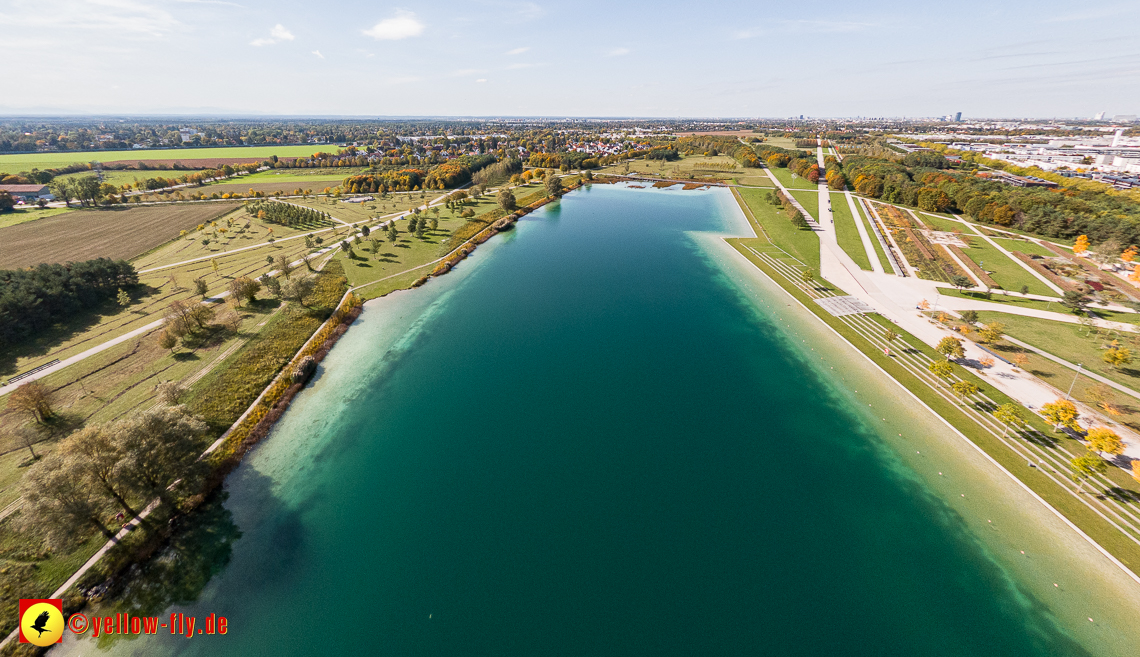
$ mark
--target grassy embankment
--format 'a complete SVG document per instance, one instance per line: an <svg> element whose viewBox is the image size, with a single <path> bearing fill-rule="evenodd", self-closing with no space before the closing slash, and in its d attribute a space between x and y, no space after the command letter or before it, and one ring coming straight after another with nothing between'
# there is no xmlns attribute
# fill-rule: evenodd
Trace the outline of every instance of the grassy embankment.
<svg viewBox="0 0 1140 657"><path fill-rule="evenodd" d="M838 244L854 261L862 270L871 270L872 268L857 227L844 194L840 193L832 193L830 196ZM874 239L874 233L869 233L870 238Z"/></svg>
<svg viewBox="0 0 1140 657"><path fill-rule="evenodd" d="M752 246L762 252L772 253L777 247L788 248L781 241L780 221L773 221L771 214L753 213L760 223L753 223L759 238L727 240L745 257L812 313L890 375L1001 465L1073 522L1102 546L1134 571L1140 568L1140 547L1126 536L1050 480L1040 468L1030 467L1023 458L975 421L956 402L944 398L894 358L885 355L882 350L844 322L822 309L805 292L743 246ZM966 368L953 364L955 375L980 387L996 404L1016 403ZM930 347L879 315L870 315L881 327L899 333L902 343L933 358L942 359ZM1116 468L1110 468L1109 477L1120 490L1132 492L1125 499L1140 499L1135 480ZM1022 410L1031 428L1042 434L1053 435L1051 429L1035 414ZM1083 446L1070 439L1058 438L1068 454L1083 453ZM823 282L817 282L819 288L844 293ZM759 204L748 203L749 208Z"/></svg>
<svg viewBox="0 0 1140 657"><path fill-rule="evenodd" d="M966 255L988 273L1003 289L1020 292L1024 286L1028 289L1028 293L1049 296L1058 296L1056 292L1047 286L1012 259L1001 252L995 247L980 237L972 236L970 240L970 246L961 249Z"/></svg>
<svg viewBox="0 0 1140 657"><path fill-rule="evenodd" d="M739 195L745 200L748 209L764 226L772 236L772 240L793 256L800 259L818 272L820 265L820 245L818 235L812 230L796 228L779 208L765 201L766 192L761 190L738 189ZM766 239L754 246L758 248L770 246Z"/></svg>
<svg viewBox="0 0 1140 657"><path fill-rule="evenodd" d="M804 208L814 221L820 222L821 218L819 206L819 195L818 190L806 191L792 190L790 193Z"/></svg>
<svg viewBox="0 0 1140 657"><path fill-rule="evenodd" d="M894 267L887 255L871 223L870 217L866 215L866 211L856 197L855 202L856 213L858 216L858 220L862 222L866 231L871 241L877 257L882 267L884 272L891 274L895 273ZM846 198L842 201L846 205ZM836 205L833 200L833 207Z"/></svg>

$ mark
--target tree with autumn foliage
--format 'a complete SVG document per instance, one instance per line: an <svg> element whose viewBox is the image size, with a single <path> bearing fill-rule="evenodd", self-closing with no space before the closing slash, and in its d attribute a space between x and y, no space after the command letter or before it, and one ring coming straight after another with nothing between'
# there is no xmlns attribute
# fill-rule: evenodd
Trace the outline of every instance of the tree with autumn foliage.
<svg viewBox="0 0 1140 657"><path fill-rule="evenodd" d="M1089 245L1089 240L1087 235L1079 235L1074 243L1073 250L1074 254L1080 255L1088 251Z"/></svg>

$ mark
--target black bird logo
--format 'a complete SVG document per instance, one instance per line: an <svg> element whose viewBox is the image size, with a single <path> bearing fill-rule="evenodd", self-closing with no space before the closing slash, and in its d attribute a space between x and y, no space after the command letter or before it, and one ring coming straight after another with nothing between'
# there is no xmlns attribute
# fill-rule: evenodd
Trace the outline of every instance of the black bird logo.
<svg viewBox="0 0 1140 657"><path fill-rule="evenodd" d="M32 624L30 629L35 630L39 633L38 636L42 636L43 631L51 631L44 627L50 619L50 614L47 610L40 613L33 624Z"/></svg>

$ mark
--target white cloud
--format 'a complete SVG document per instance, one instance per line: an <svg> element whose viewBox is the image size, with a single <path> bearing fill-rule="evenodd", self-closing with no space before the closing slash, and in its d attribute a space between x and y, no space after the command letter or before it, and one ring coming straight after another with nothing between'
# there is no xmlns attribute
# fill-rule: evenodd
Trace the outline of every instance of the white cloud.
<svg viewBox="0 0 1140 657"><path fill-rule="evenodd" d="M522 54L530 50L530 47L520 47L511 50L505 53L506 55L511 56Z"/></svg>
<svg viewBox="0 0 1140 657"><path fill-rule="evenodd" d="M325 59L325 57L319 50L315 50L311 52L313 53L312 54L321 59Z"/></svg>
<svg viewBox="0 0 1140 657"><path fill-rule="evenodd" d="M277 24L271 31L271 36L276 39L281 40L294 40L294 35L281 24Z"/></svg>
<svg viewBox="0 0 1140 657"><path fill-rule="evenodd" d="M371 28L363 31L364 34L377 40L398 40L418 36L424 31L425 25L417 19L414 13L404 10L397 10L395 17L382 20Z"/></svg>
<svg viewBox="0 0 1140 657"><path fill-rule="evenodd" d="M619 48L615 48L607 52L606 56L611 57L623 56L628 54L632 51L628 48L620 47Z"/></svg>
<svg viewBox="0 0 1140 657"><path fill-rule="evenodd" d="M258 47L275 44L280 41L291 41L295 39L294 35L286 28L282 24L277 24L270 31L270 37L264 37L258 38L250 42L250 45Z"/></svg>
<svg viewBox="0 0 1140 657"><path fill-rule="evenodd" d="M487 82L487 79L483 78L479 79L476 79L475 82L478 83L483 83Z"/></svg>

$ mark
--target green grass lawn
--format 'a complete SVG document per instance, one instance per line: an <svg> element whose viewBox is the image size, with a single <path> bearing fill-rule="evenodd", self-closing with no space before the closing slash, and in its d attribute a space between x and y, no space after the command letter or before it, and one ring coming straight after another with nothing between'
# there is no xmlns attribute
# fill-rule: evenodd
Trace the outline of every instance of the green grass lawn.
<svg viewBox="0 0 1140 657"><path fill-rule="evenodd" d="M1138 347L1132 342L1140 342L1140 336L1131 333L1122 335L1114 331L1091 331L1080 325L990 311L979 312L980 322L1000 321L1006 327L1005 333L1028 344L1097 373L1115 382L1140 392L1140 369L1135 369L1136 365L1127 365L1120 369L1111 368L1102 361L1103 346L1113 339L1118 339L1134 351Z"/></svg>
<svg viewBox="0 0 1140 657"><path fill-rule="evenodd" d="M972 236L971 241L971 246L962 250L971 259L988 272L995 281L1005 289L1012 291L1021 291L1023 286L1028 287L1028 293L1051 296L1055 296L1056 292L1051 289L1009 257L1002 253L995 247L978 236Z"/></svg>
<svg viewBox="0 0 1140 657"><path fill-rule="evenodd" d="M923 223L933 230L952 232L956 230L963 233L970 233L969 229L963 223L940 217L935 217L922 213L916 213Z"/></svg>
<svg viewBox="0 0 1140 657"><path fill-rule="evenodd" d="M748 207L765 231L770 235L773 242L817 271L820 265L819 239L815 232L809 230L796 228L785 214L777 207L768 203L763 199L767 192L761 189L737 189Z"/></svg>
<svg viewBox="0 0 1140 657"><path fill-rule="evenodd" d="M43 218L65 213L72 209L66 208L50 208L40 209L34 206L29 207L19 207L10 212L0 213L0 228L11 226Z"/></svg>
<svg viewBox="0 0 1140 657"><path fill-rule="evenodd" d="M793 174L788 168L777 167L769 169L784 186L790 189L808 189L817 190L818 186L799 176L792 178Z"/></svg>
<svg viewBox="0 0 1140 657"><path fill-rule="evenodd" d="M895 273L894 268L875 232L861 205L856 198L855 203L856 211L864 225L883 270L887 273ZM833 200L833 208L836 204Z"/></svg>
<svg viewBox="0 0 1140 657"><path fill-rule="evenodd" d="M800 191L796 190L790 192L795 198L801 204L814 220L820 221L819 204L819 195L818 190L809 191Z"/></svg>
<svg viewBox="0 0 1140 657"><path fill-rule="evenodd" d="M1038 255L1048 257L1056 257L1056 254L1035 242L1027 240L1020 240L1009 238L991 238L1008 251L1018 251L1030 255Z"/></svg>
<svg viewBox="0 0 1140 657"><path fill-rule="evenodd" d="M872 268L849 206L844 194L831 194L833 212L838 243L841 247L856 263L862 270L871 270Z"/></svg>
<svg viewBox="0 0 1140 657"><path fill-rule="evenodd" d="M939 287L938 292L944 296L955 296L968 299L1018 307L1029 308L1065 314L1069 314L1068 310L1061 306L1059 302L1050 302L1010 295L1003 295L1000 290L993 290L990 299L986 299L982 292L962 291L953 288Z"/></svg>
<svg viewBox="0 0 1140 657"><path fill-rule="evenodd" d="M319 151L335 153L339 149L335 145L283 145L275 146L150 149L107 151L93 151L58 153L42 152L0 155L0 171L15 173L35 168L46 169L59 167L74 163L126 161L171 160L189 160L219 158L234 158L267 159L273 155L293 158L311 155ZM153 176L175 173L168 171L154 171ZM139 171L134 174L151 173Z"/></svg>

